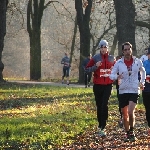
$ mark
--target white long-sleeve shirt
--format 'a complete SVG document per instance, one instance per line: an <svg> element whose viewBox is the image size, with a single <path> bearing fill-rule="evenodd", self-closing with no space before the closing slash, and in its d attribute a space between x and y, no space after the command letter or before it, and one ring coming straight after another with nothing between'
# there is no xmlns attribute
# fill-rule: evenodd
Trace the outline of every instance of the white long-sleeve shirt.
<svg viewBox="0 0 150 150"><path fill-rule="evenodd" d="M140 59L143 63L145 60L148 60L148 56L146 55L142 55Z"/></svg>
<svg viewBox="0 0 150 150"><path fill-rule="evenodd" d="M141 60L133 56L132 71L130 71L131 75L129 75L129 72L125 63L124 62L124 57L123 57L116 62L111 72L110 76L109 76L111 80L116 80L118 76L117 73L122 74L123 78L118 82L120 82L119 87L119 94L128 93L140 93L140 89L139 85L138 74L140 70L141 77L141 81L140 81L144 86L146 76L145 67L144 69L143 64Z"/></svg>

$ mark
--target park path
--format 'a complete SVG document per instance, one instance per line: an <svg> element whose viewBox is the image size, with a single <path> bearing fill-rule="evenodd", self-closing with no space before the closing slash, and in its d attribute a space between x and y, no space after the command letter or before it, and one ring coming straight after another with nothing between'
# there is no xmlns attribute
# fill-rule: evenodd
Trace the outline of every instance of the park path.
<svg viewBox="0 0 150 150"><path fill-rule="evenodd" d="M64 87L74 87L81 88L85 88L85 85L84 84L72 83L68 84L70 85L64 84L63 84L60 82L47 82L35 81L21 80L8 80L8 82L16 83L29 84L45 85L57 86ZM112 90L114 90L112 91L116 90L115 86L114 85ZM87 88L93 88L93 87L92 83L90 87Z"/></svg>
<svg viewBox="0 0 150 150"><path fill-rule="evenodd" d="M46 82L34 81L20 80L8 80L8 82L17 83L31 84L47 85L57 86L61 86L68 87L66 86L71 87L82 87L80 88L86 87L84 85L71 83L72 84L66 85L68 84L63 84L60 82Z"/></svg>

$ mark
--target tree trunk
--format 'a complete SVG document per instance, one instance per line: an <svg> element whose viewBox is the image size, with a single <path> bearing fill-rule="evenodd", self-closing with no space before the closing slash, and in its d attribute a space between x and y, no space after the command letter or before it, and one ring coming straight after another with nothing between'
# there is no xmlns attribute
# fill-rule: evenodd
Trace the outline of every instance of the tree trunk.
<svg viewBox="0 0 150 150"><path fill-rule="evenodd" d="M41 41L40 43L41 39L40 37L41 35L40 29L39 31L37 30L33 31L32 30L32 35L35 35L31 37L30 38L30 80L37 80L41 79Z"/></svg>
<svg viewBox="0 0 150 150"><path fill-rule="evenodd" d="M44 0L40 0L39 2L36 0L30 0L28 1L27 12L27 29L29 34L30 42L30 80L37 80L41 79L41 22L43 14L44 8Z"/></svg>
<svg viewBox="0 0 150 150"><path fill-rule="evenodd" d="M116 13L116 25L117 29L118 45L118 54L120 55L122 52L121 47L124 42L130 42L132 44L133 48L133 55L135 55L137 54L135 42L135 7L132 1L133 0L114 0L115 7Z"/></svg>
<svg viewBox="0 0 150 150"><path fill-rule="evenodd" d="M79 75L79 83L84 83L84 71L82 67L82 63L85 57L87 57L88 53L90 53L90 31L89 27L90 17L92 5L92 0L88 0L88 4L85 8L85 15L83 12L83 7L82 0L75 0L75 7L77 14L77 21L79 29L80 35L80 58Z"/></svg>
<svg viewBox="0 0 150 150"><path fill-rule="evenodd" d="M6 34L6 15L7 5L8 1L6 0L0 0L0 81L4 81L2 71L3 73L4 65L2 61L2 53L4 46L4 38Z"/></svg>

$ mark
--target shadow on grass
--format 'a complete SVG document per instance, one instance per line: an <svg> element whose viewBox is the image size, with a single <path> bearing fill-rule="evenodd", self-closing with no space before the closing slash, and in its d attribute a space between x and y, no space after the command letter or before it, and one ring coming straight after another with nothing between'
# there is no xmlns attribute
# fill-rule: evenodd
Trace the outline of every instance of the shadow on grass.
<svg viewBox="0 0 150 150"><path fill-rule="evenodd" d="M69 102L73 101L76 102L86 102L87 100L86 98L88 97L92 98L93 97L93 93L92 92L90 93L70 94L67 90L67 93L60 95L52 95L52 96L48 93L45 92L41 93L40 97L38 98L37 92L33 93L34 94L30 96L31 93L29 89L35 87L38 89L39 87L39 90L42 86L38 85L35 86L35 85L15 83L11 84L5 83L5 86L0 85L0 88L7 91L1 92L2 94L6 93L8 96L9 94L9 99L0 100L0 109L3 110L16 108L25 107L27 106L47 104L55 102L56 100L59 101L66 99L66 100L69 99L68 103ZM17 93L21 94L23 95L26 90L29 90L26 92L29 92L29 95L24 96L17 98ZM51 90L50 86L48 85L47 85L43 87L49 88L46 90ZM55 87L55 90L60 89L60 87ZM82 98L85 97L85 99L81 99L83 100L79 99ZM20 91L17 89L21 89ZM13 89L17 88L16 89L16 90ZM73 99L73 100L70 99L74 98ZM65 101L66 103L68 102L66 101ZM9 89L11 90L8 90ZM85 96L86 94L86 97Z"/></svg>

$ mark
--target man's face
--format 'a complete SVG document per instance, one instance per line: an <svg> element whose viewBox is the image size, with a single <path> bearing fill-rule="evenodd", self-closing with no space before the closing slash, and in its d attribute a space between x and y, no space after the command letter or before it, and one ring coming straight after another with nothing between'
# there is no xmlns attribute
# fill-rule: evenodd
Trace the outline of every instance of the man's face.
<svg viewBox="0 0 150 150"><path fill-rule="evenodd" d="M124 45L124 49L123 52L124 56L131 56L132 54L132 48L131 50L130 45Z"/></svg>
<svg viewBox="0 0 150 150"><path fill-rule="evenodd" d="M107 46L101 46L100 49L101 54L103 54L103 55L107 53L108 51L108 50Z"/></svg>

